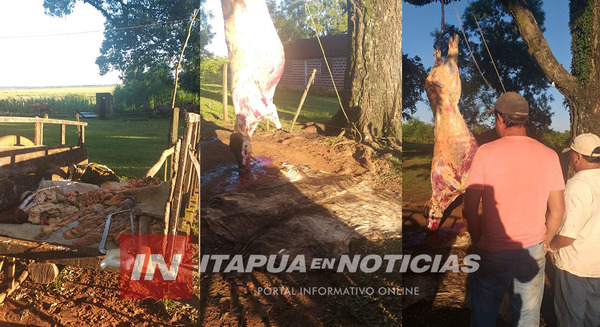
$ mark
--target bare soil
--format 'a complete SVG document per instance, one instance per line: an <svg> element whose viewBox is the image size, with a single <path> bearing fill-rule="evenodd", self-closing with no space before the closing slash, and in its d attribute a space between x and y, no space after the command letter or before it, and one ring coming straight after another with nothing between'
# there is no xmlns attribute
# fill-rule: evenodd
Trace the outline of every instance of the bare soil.
<svg viewBox="0 0 600 327"><path fill-rule="evenodd" d="M442 321L444 326L470 326L470 296L468 288L468 274L464 273L446 272L447 273L404 274L403 279L404 286L419 286L423 292L417 297L404 297L404 302L402 319L405 326L439 326ZM471 242L462 213L462 204L454 209L449 217L437 232L426 232L427 223L424 213L426 199L417 199L413 201L407 201L403 203L403 253L415 255L424 253L432 255L441 254L445 258L449 255L456 255L461 259L470 252ZM540 320L540 326L556 326L556 320L553 309L552 285L550 281L554 279L554 270L549 258L547 256L546 273L546 280ZM510 326L511 316L508 299L506 296L500 310L496 326L505 327Z"/></svg>
<svg viewBox="0 0 600 327"><path fill-rule="evenodd" d="M120 300L119 283L119 273L108 272L99 270L68 267L61 267L62 269L57 279L52 283L45 285L33 283L29 278L0 305L0 326L198 326L199 316L199 302L197 297L193 300L173 300L169 301L153 300ZM18 262L17 269L17 277L25 269L27 262L23 260ZM3 282L0 286L0 291L6 290L8 286L4 271L0 276Z"/></svg>
<svg viewBox="0 0 600 327"><path fill-rule="evenodd" d="M297 291L300 287L336 287L341 288L367 286L372 287L401 286L400 274L389 274L339 273L323 271L303 273L270 273L256 268L252 273L204 273L201 278L201 326L401 326L402 307L398 296L338 295L317 295L259 292L259 288L280 288ZM399 198L401 194L400 181L384 177L391 169L386 158L397 153L377 151L343 137L330 137L323 134L324 126L319 124L305 124L292 133L281 131L257 131L251 141L254 161L251 175L241 179L237 174L235 160L228 148L230 129L204 121L202 128L202 208L209 206L212 198L221 194L272 183L280 178L280 172L288 164L304 166L334 174L349 175L361 180L368 180L372 185L393 190ZM201 254L237 254L236 244L219 236L202 221L201 232ZM364 239L350 242L350 254L373 253L401 253L401 239L391 241L371 242Z"/></svg>

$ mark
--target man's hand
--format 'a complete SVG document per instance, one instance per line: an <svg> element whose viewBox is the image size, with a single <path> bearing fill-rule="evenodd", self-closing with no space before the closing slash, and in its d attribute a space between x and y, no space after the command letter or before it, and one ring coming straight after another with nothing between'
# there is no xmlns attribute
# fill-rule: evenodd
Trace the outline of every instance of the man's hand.
<svg viewBox="0 0 600 327"><path fill-rule="evenodd" d="M479 205L483 194L483 190L469 188L465 191L464 198L463 213L463 217L467 222L467 228L472 240L472 244L475 245L479 241L480 237L480 221L481 217L479 213Z"/></svg>
<svg viewBox="0 0 600 327"><path fill-rule="evenodd" d="M546 215L546 235L545 244L548 246L553 239L560 226L564 213L565 209L564 194L564 190L560 190L556 191L551 191L548 198L548 209Z"/></svg>

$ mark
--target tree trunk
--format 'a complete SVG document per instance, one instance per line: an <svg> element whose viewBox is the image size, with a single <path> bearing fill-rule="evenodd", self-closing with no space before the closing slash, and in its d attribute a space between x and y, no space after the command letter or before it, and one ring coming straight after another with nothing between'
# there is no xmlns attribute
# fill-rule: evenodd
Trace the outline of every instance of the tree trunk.
<svg viewBox="0 0 600 327"><path fill-rule="evenodd" d="M564 95L568 103L571 119L571 137L587 132L595 133L600 136L600 71L598 65L600 61L600 0L570 0L570 9L569 25L572 38L571 49L573 54L572 65L572 74L558 63L541 32L538 25L524 0L501 0L511 13L519 29L522 38L528 47L530 53L540 66L549 82L554 82L560 93Z"/></svg>
<svg viewBox="0 0 600 327"><path fill-rule="evenodd" d="M402 53L401 49L402 31L402 2L395 0L348 0L349 16L349 30L351 42L351 53L348 60L345 82L345 94L343 102L344 107L349 109L349 115L365 142L372 142L382 137L395 137L401 140L401 117Z"/></svg>

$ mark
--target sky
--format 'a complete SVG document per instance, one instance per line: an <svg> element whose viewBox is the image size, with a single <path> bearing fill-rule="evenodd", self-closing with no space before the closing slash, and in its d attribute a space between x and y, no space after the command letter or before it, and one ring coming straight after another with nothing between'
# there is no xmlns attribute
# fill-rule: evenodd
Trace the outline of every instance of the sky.
<svg viewBox="0 0 600 327"><path fill-rule="evenodd" d="M94 62L100 54L100 47L103 39L104 17L90 5L77 1L73 12L68 16L61 18L50 17L44 14L43 0L0 1L0 87L27 87L119 84L118 72L110 72L104 76L100 75L98 67ZM78 32L91 32L82 34L58 35Z"/></svg>
<svg viewBox="0 0 600 327"><path fill-rule="evenodd" d="M411 57L419 56L428 72L433 65L433 38L430 34L434 29L440 27L440 5L436 4L418 7L403 2L403 21L402 42L403 52ZM544 35L557 60L569 71L571 62L570 43L570 38L568 26L568 1L544 1L543 9L546 13L546 29ZM220 4L220 0L206 0L205 8L213 12L213 18L209 20L214 36L208 50L219 56L227 56L227 51L223 29L223 21ZM551 107L553 112L551 128L561 132L569 129L569 117L568 110L562 106L564 98L555 88L549 88L548 93L554 97ZM417 106L418 111L415 116L426 122L432 122L432 111L425 102L419 102ZM453 5L446 5L445 10L445 20L447 24L459 26L458 19ZM462 14L468 3L463 0L457 2L457 8L462 20ZM485 76L489 79L494 77Z"/></svg>

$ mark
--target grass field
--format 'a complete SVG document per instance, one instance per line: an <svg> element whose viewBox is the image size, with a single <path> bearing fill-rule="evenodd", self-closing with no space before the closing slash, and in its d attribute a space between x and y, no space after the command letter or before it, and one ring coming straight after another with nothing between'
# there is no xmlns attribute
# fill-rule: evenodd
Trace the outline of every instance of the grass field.
<svg viewBox="0 0 600 327"><path fill-rule="evenodd" d="M169 119L120 118L110 120L90 119L81 119L88 122L86 129L86 144L88 151L89 161L104 164L115 171L117 175L123 178L136 178L143 177L146 172L159 158L162 152L166 147ZM336 97L317 96L309 95L306 100L298 122L318 121L322 122L328 120L337 110L338 106ZM217 85L203 85L201 96L201 113L206 120L222 123L221 87ZM33 97L39 97L43 95L58 97L62 94L77 92L86 95L93 95L97 92L112 91L108 87L103 89L96 87L83 87L79 88L25 89L0 90L5 92L1 96L23 96L27 94ZM289 92L276 93L274 101L278 108L283 127L288 129L302 94ZM0 124L0 136L13 134L23 136L34 140L33 124ZM46 124L44 128L44 144L49 146L58 145L59 141L59 126ZM78 139L76 130L74 126L67 126L67 132L66 141L67 145L76 145ZM229 114L233 122L233 106L229 104ZM163 176L160 171L156 176Z"/></svg>
<svg viewBox="0 0 600 327"><path fill-rule="evenodd" d="M429 199L431 195L431 188L430 175L433 150L433 144L403 143L402 162L403 196L404 201L425 201Z"/></svg>
<svg viewBox="0 0 600 327"><path fill-rule="evenodd" d="M339 108L338 99L333 96L314 95L309 92L296 123L315 122L324 122L330 119L336 113ZM209 121L214 121L219 124L223 123L222 116L222 90L221 85L203 84L201 91L201 112L204 118ZM301 98L301 93L282 91L276 91L273 101L277 107L279 116L283 129L288 130ZM229 98L228 114L230 119L234 119L234 109Z"/></svg>
<svg viewBox="0 0 600 327"><path fill-rule="evenodd" d="M0 88L0 99L23 98L21 99L38 98L54 98L63 97L68 94L78 94L95 100L96 93L113 93L115 85L106 85L104 86L84 86L62 87L27 88Z"/></svg>
<svg viewBox="0 0 600 327"><path fill-rule="evenodd" d="M119 177L129 179L143 177L147 171L159 158L162 152L166 147L169 119L122 119L109 120L91 119L81 119L88 122L85 132L89 161L103 164L114 170ZM0 136L13 134L24 136L33 141L33 124L0 124ZM46 124L44 128L44 144L50 146L59 145L59 126ZM67 126L66 145L77 145L78 137L75 126ZM160 171L156 176L161 177Z"/></svg>

